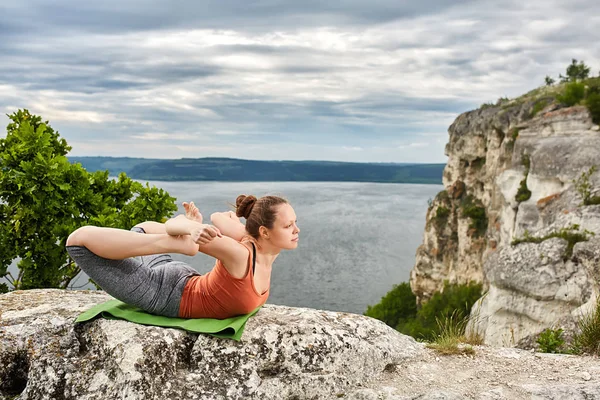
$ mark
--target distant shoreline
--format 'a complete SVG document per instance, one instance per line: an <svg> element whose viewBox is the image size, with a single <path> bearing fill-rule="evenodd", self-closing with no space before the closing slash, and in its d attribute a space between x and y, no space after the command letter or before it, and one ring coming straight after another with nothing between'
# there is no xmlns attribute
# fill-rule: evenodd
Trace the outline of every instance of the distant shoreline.
<svg viewBox="0 0 600 400"><path fill-rule="evenodd" d="M150 159L126 157L68 157L71 162L80 163L88 171L108 170L110 175L117 176L124 171L131 179L173 182L337 182L382 183L435 184L442 184L442 175L445 164L383 163L367 163L324 161L266 161L225 158L201 158L195 159L187 158L174 160L164 159Z"/></svg>

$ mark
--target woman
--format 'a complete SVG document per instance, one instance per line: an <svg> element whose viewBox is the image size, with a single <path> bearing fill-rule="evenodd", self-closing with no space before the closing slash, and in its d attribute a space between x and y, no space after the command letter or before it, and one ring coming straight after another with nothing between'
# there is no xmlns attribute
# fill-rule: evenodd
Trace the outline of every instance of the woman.
<svg viewBox="0 0 600 400"><path fill-rule="evenodd" d="M248 313L265 303L268 298L272 265L282 249L293 249L297 247L299 230L294 210L285 199L275 196L265 196L258 199L254 196L239 195L236 200L236 212L215 213L211 215L212 225L203 224L201 215L193 203L183 203L187 213L171 219L165 223L145 222L137 225L129 231L119 229L85 226L74 231L67 240L67 251L80 268L102 288L113 297L157 315L186 318L227 318ZM217 259L213 270L202 276L186 263L173 260L167 253L178 253L193 256L199 251ZM239 217L247 219L245 226L240 222Z"/></svg>

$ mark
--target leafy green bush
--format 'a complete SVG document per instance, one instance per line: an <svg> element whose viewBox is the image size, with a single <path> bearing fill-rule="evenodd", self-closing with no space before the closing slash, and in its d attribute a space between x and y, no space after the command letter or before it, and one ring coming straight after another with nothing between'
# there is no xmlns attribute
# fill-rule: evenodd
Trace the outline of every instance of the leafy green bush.
<svg viewBox="0 0 600 400"><path fill-rule="evenodd" d="M486 102L488 103L483 103L480 107L481 110L485 110L484 109L496 107L496 104L492 102Z"/></svg>
<svg viewBox="0 0 600 400"><path fill-rule="evenodd" d="M485 210L480 201L476 199L471 195L468 195L461 203L461 207L463 215L467 217L471 218L471 223L468 227L475 229L475 237L479 237L484 235L487 229L488 221Z"/></svg>
<svg viewBox="0 0 600 400"><path fill-rule="evenodd" d="M592 93L587 96L585 102L587 107L592 117L593 122L600 125L600 93Z"/></svg>
<svg viewBox="0 0 600 400"><path fill-rule="evenodd" d="M540 352L547 353L562 353L564 350L565 341L563 337L563 330L559 328L560 329L552 329L548 328L541 333L538 337L537 342L538 343Z"/></svg>
<svg viewBox="0 0 600 400"><path fill-rule="evenodd" d="M521 129L516 127L512 129L511 129L510 133L509 131L512 140L516 140L519 134L520 130Z"/></svg>
<svg viewBox="0 0 600 400"><path fill-rule="evenodd" d="M516 202L522 202L528 200L531 196L532 193L528 188L526 184L526 178L520 182L520 184L519 188L515 197Z"/></svg>
<svg viewBox="0 0 600 400"><path fill-rule="evenodd" d="M160 221L177 209L173 198L161 189L153 188L131 180L123 173L116 180L110 179L107 171L89 173L78 164L71 164L66 157L71 148L41 117L30 114L28 110L19 110L8 117L11 121L7 127L7 136L0 140L0 277L6 277L14 289L51 288L66 288L80 270L68 256L64 245L68 235L81 225L100 225L127 229L139 222L146 220ZM19 257L17 277L7 272L8 266ZM0 290L7 291L9 286L3 285Z"/></svg>
<svg viewBox="0 0 600 400"><path fill-rule="evenodd" d="M597 170L596 165L592 165L587 172L583 172L578 178L573 180L573 182L577 191L581 196L583 201L581 205L593 205L600 204L600 196L592 196L592 186L590 182L590 178Z"/></svg>
<svg viewBox="0 0 600 400"><path fill-rule="evenodd" d="M441 205L437 208L435 217L433 219L435 225L437 230L439 231L443 230L443 229L447 222L450 214L450 210L443 206Z"/></svg>
<svg viewBox="0 0 600 400"><path fill-rule="evenodd" d="M526 183L530 168L530 159L529 155L525 154L522 157L522 164L525 168L525 175L524 179L520 183L519 188L515 197L515 199L518 203L528 200L531 196L532 192L528 188Z"/></svg>
<svg viewBox="0 0 600 400"><path fill-rule="evenodd" d="M585 87L584 83L580 82L571 82L566 84L564 91L561 94L557 95L557 100L567 106L572 106L577 104L584 99L585 95Z"/></svg>
<svg viewBox="0 0 600 400"><path fill-rule="evenodd" d="M404 322L401 320L396 329L402 333L409 335L421 340L432 341L441 334L441 328L438 322L449 319L459 320L468 316L472 306L481 297L482 285L475 283L470 283L466 285L456 284L450 284L445 281L443 290L434 294L417 312L415 318Z"/></svg>
<svg viewBox="0 0 600 400"><path fill-rule="evenodd" d="M400 324L404 324L407 320L414 319L417 313L417 306L416 297L412 292L408 282L404 282L398 285L394 285L392 289L381 299L380 303L373 306L368 305L365 315L382 321L392 328L396 328Z"/></svg>
<svg viewBox="0 0 600 400"><path fill-rule="evenodd" d="M600 94L600 76L592 78L586 79L584 83L585 83L588 95L593 94Z"/></svg>
<svg viewBox="0 0 600 400"><path fill-rule="evenodd" d="M506 148L508 151L512 151L514 147L514 145L519 134L520 128L514 128L510 129L509 133L509 137L506 141Z"/></svg>
<svg viewBox="0 0 600 400"><path fill-rule="evenodd" d="M421 308L417 310L416 298L412 292L408 282L404 282L398 285L394 285L393 289L384 296L379 303L374 306L368 306L367 310L364 315L380 320L404 334L409 335L421 340L431 341L440 335L447 325L438 322L451 320L458 323L464 329L465 319L468 315L473 304L481 297L482 284L470 283L465 285L444 283L443 291L434 294Z"/></svg>

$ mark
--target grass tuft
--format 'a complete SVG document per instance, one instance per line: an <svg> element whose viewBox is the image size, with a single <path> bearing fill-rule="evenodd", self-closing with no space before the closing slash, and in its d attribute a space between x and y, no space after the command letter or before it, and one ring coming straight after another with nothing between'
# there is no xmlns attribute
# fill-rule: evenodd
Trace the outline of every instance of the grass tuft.
<svg viewBox="0 0 600 400"><path fill-rule="evenodd" d="M579 333L574 336L571 346L571 352L577 354L585 353L598 356L600 353L600 296L596 302L596 307L590 312L579 317L578 322Z"/></svg>
<svg viewBox="0 0 600 400"><path fill-rule="evenodd" d="M456 310L451 315L440 320L436 318L440 333L432 342L427 344L426 347L430 348L442 355L455 355L460 354L473 355L475 352L471 345L479 345L483 343L483 338L479 335L472 332L466 333L466 328L469 318L463 317Z"/></svg>

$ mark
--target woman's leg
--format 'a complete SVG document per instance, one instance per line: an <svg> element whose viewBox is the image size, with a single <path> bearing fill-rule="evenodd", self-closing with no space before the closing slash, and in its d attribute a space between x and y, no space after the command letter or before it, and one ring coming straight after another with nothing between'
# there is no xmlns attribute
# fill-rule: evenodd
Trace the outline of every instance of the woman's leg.
<svg viewBox="0 0 600 400"><path fill-rule="evenodd" d="M166 229L164 223L160 223L152 221L148 221L137 224L132 230L135 228L139 228L143 229L144 233L149 234L166 234Z"/></svg>
<svg viewBox="0 0 600 400"><path fill-rule="evenodd" d="M186 263L175 261L161 262L156 265L148 265L143 261L146 257L134 257L121 260L113 260L100 257L83 246L72 245L67 247L68 253L81 269L99 286L112 296L126 303L143 309L151 313L173 317L178 317L179 303L188 277L199 274ZM139 236L147 236L136 232L131 232Z"/></svg>
<svg viewBox="0 0 600 400"><path fill-rule="evenodd" d="M148 234L142 235L136 232L128 231L120 229L89 226L85 226L74 231L67 240L66 246L81 246L85 247L95 254L106 259L120 260L132 257L164 253L177 253L189 255L195 255L198 251L198 245L192 241L190 235L176 236L171 236L167 234Z"/></svg>

